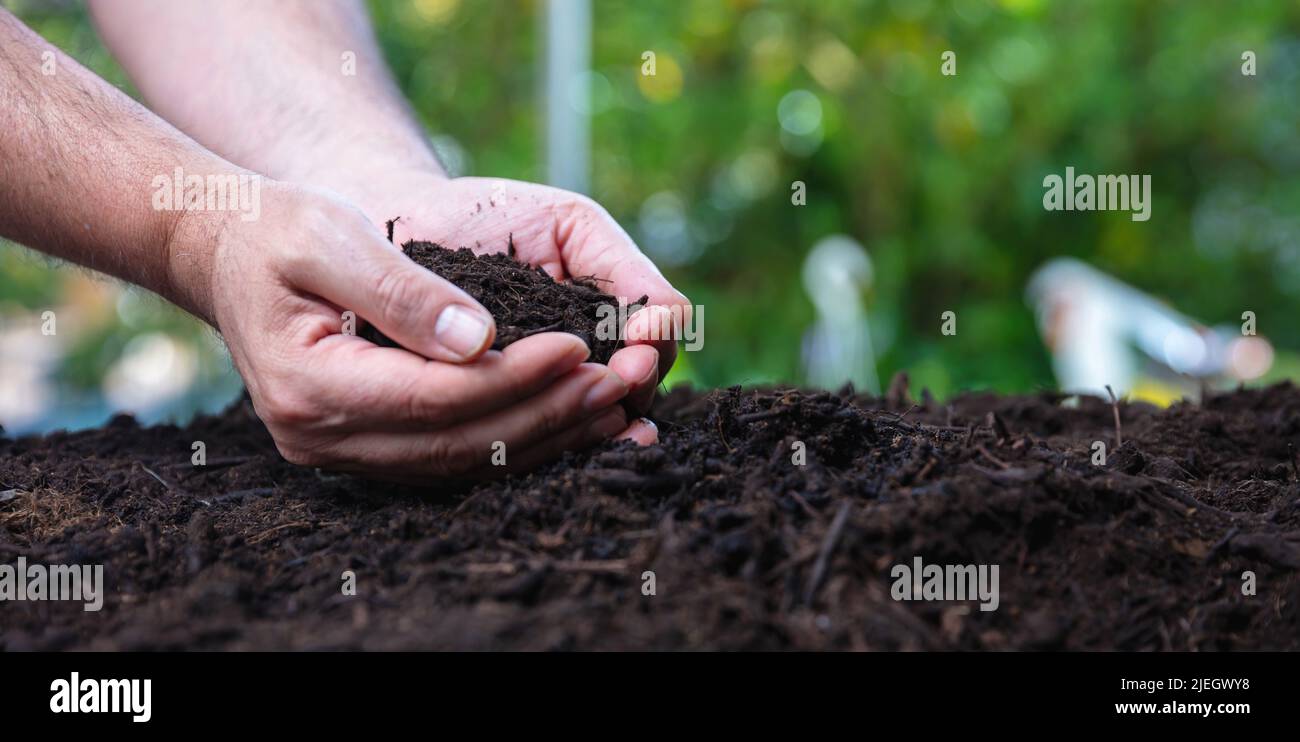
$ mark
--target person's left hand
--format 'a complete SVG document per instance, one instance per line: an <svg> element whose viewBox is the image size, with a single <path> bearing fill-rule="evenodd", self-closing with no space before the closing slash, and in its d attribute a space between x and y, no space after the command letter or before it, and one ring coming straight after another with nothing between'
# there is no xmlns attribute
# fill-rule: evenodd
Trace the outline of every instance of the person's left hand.
<svg viewBox="0 0 1300 742"><path fill-rule="evenodd" d="M650 297L647 306L629 317L623 332L624 347L611 358L608 365L629 385L628 405L637 413L647 412L658 383L674 363L682 325L691 321L691 306L686 296L675 290L609 214L590 198L552 187L497 178L448 178L420 173L412 176L389 176L382 185L371 185L360 202L364 210L379 224L395 218L393 240L399 246L412 239L429 241L451 248L468 247L481 254L505 251L512 240L519 260L542 268L558 281L586 276L601 280L601 289L631 304L643 296Z"/></svg>

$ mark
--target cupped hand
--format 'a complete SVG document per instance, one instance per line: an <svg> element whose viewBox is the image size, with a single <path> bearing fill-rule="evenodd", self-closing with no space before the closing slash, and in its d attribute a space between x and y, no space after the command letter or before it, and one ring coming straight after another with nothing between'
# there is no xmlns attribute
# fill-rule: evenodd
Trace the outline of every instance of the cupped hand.
<svg viewBox="0 0 1300 742"><path fill-rule="evenodd" d="M579 449L620 434L645 444L656 439L649 421L628 422L623 400L645 388L641 379L626 380L615 368L585 362L590 352L580 338L564 333L538 333L498 351L488 350L496 331L490 314L463 291L406 258L361 211L327 192L264 180L260 218L245 223L238 214L190 213L183 217L169 247L172 281L181 283L194 308L221 332L258 412L285 458L294 463L361 472L375 477L426 484L439 477L482 476L530 469L568 450ZM364 317L404 348L379 347L349 332ZM648 362L654 376L653 346L619 360L623 371ZM610 267L627 281L642 267L616 260ZM537 251L540 237L534 228L514 237Z"/></svg>
<svg viewBox="0 0 1300 742"><path fill-rule="evenodd" d="M373 186L359 198L375 221L394 219L393 243L400 245L411 239L431 241L450 248L468 247L480 253L503 252L512 242L519 260L544 269L555 279L594 278L603 290L630 304L647 295L648 305L628 318L622 337L625 344L608 363L630 387L628 406L639 414L648 410L658 383L674 363L681 329L691 321L691 306L687 298L673 287L619 225L599 204L584 196L548 186L496 178L448 178L416 172L408 175L391 175Z"/></svg>

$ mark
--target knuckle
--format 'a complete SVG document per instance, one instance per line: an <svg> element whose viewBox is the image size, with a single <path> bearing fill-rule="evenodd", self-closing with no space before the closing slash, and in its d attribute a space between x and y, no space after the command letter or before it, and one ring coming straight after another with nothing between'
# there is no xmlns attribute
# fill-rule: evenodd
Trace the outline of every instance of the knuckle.
<svg viewBox="0 0 1300 742"><path fill-rule="evenodd" d="M255 409L258 415L268 427L291 430L303 427L310 423L314 416L307 405L303 404L297 397L282 393L274 393L255 401Z"/></svg>
<svg viewBox="0 0 1300 742"><path fill-rule="evenodd" d="M564 430L568 416L566 410L555 404L547 404L542 406L536 411L531 432L532 439L539 439L556 434Z"/></svg>
<svg viewBox="0 0 1300 742"><path fill-rule="evenodd" d="M454 413L453 406L443 395L430 394L425 390L412 389L405 394L403 410L408 422L417 423L426 423L436 425L452 422Z"/></svg>
<svg viewBox="0 0 1300 742"><path fill-rule="evenodd" d="M455 475L469 471L477 466L481 461L486 459L486 452L481 456L476 455L463 435L453 431L447 431L433 437L430 444L424 452L425 464L435 473L441 475Z"/></svg>
<svg viewBox="0 0 1300 742"><path fill-rule="evenodd" d="M272 259L274 265L278 266L281 272L292 280L296 281L313 273L316 269L319 256L315 251L309 250L293 249L298 246L284 240L276 240L265 246Z"/></svg>
<svg viewBox="0 0 1300 742"><path fill-rule="evenodd" d="M556 210L558 215L569 220L578 220L604 215L604 207L588 196L565 191L557 191Z"/></svg>
<svg viewBox="0 0 1300 742"><path fill-rule="evenodd" d="M318 448L306 445L292 436L273 433L273 439L280 454L285 460L294 465L311 467L329 464L331 459Z"/></svg>
<svg viewBox="0 0 1300 742"><path fill-rule="evenodd" d="M300 202L300 206L294 214L295 220L299 228L313 235L319 235L330 234L338 231L341 225L349 223L351 214L349 209L330 198L311 198Z"/></svg>
<svg viewBox="0 0 1300 742"><path fill-rule="evenodd" d="M376 292L379 306L377 308L382 318L394 323L403 321L408 317L418 314L425 304L426 298L421 282L410 271L389 271L380 276L377 283Z"/></svg>
<svg viewBox="0 0 1300 742"><path fill-rule="evenodd" d="M331 198L314 197L304 198L299 197L290 205L287 220L291 233L302 239L275 240L265 246L281 265L304 272L318 270L327 263L325 254L339 254L330 251L349 244L349 236L367 228L368 224L363 217L358 218L359 212L349 205L337 203ZM315 243L317 249L307 250L300 249L304 240Z"/></svg>

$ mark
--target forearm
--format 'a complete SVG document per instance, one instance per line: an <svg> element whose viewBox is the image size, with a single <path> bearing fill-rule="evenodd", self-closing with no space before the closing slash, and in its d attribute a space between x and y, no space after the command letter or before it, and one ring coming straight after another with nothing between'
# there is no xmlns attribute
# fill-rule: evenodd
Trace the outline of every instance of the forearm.
<svg viewBox="0 0 1300 742"><path fill-rule="evenodd" d="M178 167L187 173L238 172L31 32L8 12L0 8L0 234L29 246L148 288L199 314L204 314L203 251L174 238L184 220L182 210L156 208L154 182L160 175L170 179Z"/></svg>
<svg viewBox="0 0 1300 742"><path fill-rule="evenodd" d="M280 0L276 2L149 2L145 0L92 0L91 7L101 34L153 109L215 152L236 163L278 179L330 188L354 201L379 222L386 216L368 195L368 184L409 172L443 175L421 127L386 69L362 4L353 0Z"/></svg>

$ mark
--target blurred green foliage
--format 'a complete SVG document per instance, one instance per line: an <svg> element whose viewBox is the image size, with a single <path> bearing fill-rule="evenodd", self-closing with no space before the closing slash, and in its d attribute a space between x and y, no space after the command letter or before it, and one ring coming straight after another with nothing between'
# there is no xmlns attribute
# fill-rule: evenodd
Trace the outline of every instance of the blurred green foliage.
<svg viewBox="0 0 1300 742"><path fill-rule="evenodd" d="M704 349L685 356L678 374L706 385L800 379L800 339L815 317L799 276L803 258L819 237L844 232L866 245L876 268L868 306L883 380L900 368L941 396L969 387L1013 391L1053 385L1050 366L1023 294L1028 275L1051 256L1076 255L1208 323L1236 322L1244 309L1257 312L1260 330L1284 349L1300 349L1300 328L1290 321L1300 289L1300 50L1300 3L1275 1L837 0L833 2L690 1L653 3L595 0L590 106L593 117L593 194L660 261L669 277L706 311ZM462 173L542 180L541 1L373 0L370 4L384 51L401 86ZM1069 165L1088 173L1150 173L1155 193L1150 222L1132 222L1128 213L1044 212L1042 178ZM98 44L79 4L21 2L13 7L35 29L116 84L124 80ZM51 283L45 270L19 266L12 250L0 251L0 295L36 306ZM959 334L940 335L940 314L957 311ZM943 51L956 51L957 76L939 74ZM664 213L684 218L677 232L655 232ZM1258 75L1241 75L1243 50L1257 53ZM807 205L791 205L791 183L807 184ZM656 76L640 74L645 51L655 52Z"/></svg>

